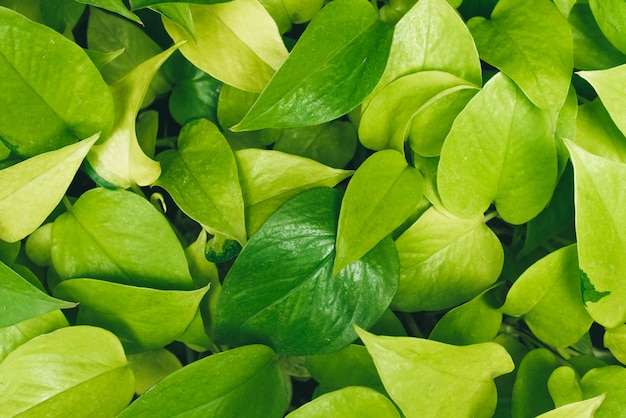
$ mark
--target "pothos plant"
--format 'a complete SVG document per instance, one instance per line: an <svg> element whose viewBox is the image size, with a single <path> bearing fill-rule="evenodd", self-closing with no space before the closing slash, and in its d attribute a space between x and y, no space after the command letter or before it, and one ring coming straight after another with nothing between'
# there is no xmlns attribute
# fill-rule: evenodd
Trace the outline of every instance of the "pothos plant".
<svg viewBox="0 0 626 418"><path fill-rule="evenodd" d="M626 107L626 2L615 0L418 0L305 0L163 1L155 0L0 0L0 417L14 416L383 417L614 417L626 414Z"/></svg>

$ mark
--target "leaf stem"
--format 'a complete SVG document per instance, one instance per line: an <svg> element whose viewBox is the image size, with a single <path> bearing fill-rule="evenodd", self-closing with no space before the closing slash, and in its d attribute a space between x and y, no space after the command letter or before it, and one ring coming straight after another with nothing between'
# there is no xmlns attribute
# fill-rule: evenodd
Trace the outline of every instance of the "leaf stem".
<svg viewBox="0 0 626 418"><path fill-rule="evenodd" d="M72 205L67 195L64 195L62 199L62 201L67 211L70 212L72 211Z"/></svg>
<svg viewBox="0 0 626 418"><path fill-rule="evenodd" d="M414 337L421 338L425 338L422 332L416 322L413 316L409 313L403 313L403 319L404 319L408 329L410 335L413 335Z"/></svg>
<svg viewBox="0 0 626 418"><path fill-rule="evenodd" d="M484 223L486 223L498 216L498 214L496 210L495 210L488 213L484 216Z"/></svg>

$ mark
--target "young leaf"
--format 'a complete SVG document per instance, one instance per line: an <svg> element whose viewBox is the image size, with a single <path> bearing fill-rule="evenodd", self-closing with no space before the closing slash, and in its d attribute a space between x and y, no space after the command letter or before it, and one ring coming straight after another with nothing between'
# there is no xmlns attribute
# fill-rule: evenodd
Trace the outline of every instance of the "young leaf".
<svg viewBox="0 0 626 418"><path fill-rule="evenodd" d="M626 74L626 64L619 66L604 70L592 71L580 71L577 74L590 83L596 91L606 109L616 125L625 136L626 134L626 100L625 96Z"/></svg>
<svg viewBox="0 0 626 418"><path fill-rule="evenodd" d="M98 138L97 134L92 137L71 145L52 151L37 155L17 164L0 170L0 219L0 239L10 242L21 240L36 230L60 202L89 150Z"/></svg>
<svg viewBox="0 0 626 418"><path fill-rule="evenodd" d="M62 279L87 277L113 281L125 284L166 289L186 290L194 288L183 249L178 239L165 218L146 200L133 193L125 191L111 191L100 188L90 190L82 194L70 211L58 217L53 224L51 256L54 269Z"/></svg>
<svg viewBox="0 0 626 418"><path fill-rule="evenodd" d="M624 246L626 229L626 208L623 203L626 198L624 189L621 185L626 181L626 165L592 155L570 141L566 141L574 167L575 179L576 230L578 242L578 252L583 301L590 315L595 321L608 328L616 327L626 322L626 290L622 284L622 278L626 272L626 261L622 255L626 250Z"/></svg>
<svg viewBox="0 0 626 418"><path fill-rule="evenodd" d="M533 418L542 413L552 410L555 406L548 390L548 380L553 371L557 368L556 358L551 352L543 348L530 351L523 359L518 369L513 391L512 404L511 409L512 417L517 418Z"/></svg>
<svg viewBox="0 0 626 418"><path fill-rule="evenodd" d="M234 345L258 342L269 344L280 354L296 355L319 354L335 351L346 346L356 338L353 324L371 327L387 308L396 290L398 273L397 255L391 238L387 237L362 258L333 276L333 268L341 192L335 189L317 188L300 194L281 206L249 240L225 278L217 305L214 329L216 342Z"/></svg>
<svg viewBox="0 0 626 418"><path fill-rule="evenodd" d="M179 134L177 151L170 150L160 154L158 158L162 165L162 174L155 184L164 188L171 196L183 212L204 226L244 245L247 239L246 235L243 198L237 170L237 164L232 151L226 140L215 125L206 119L197 119L185 125Z"/></svg>
<svg viewBox="0 0 626 418"><path fill-rule="evenodd" d="M0 365L0 410L7 416L38 417L52 414L70 416L115 416L131 401L134 390L134 378L131 370L127 365L123 348L114 335L102 329L84 326L74 326L60 329L51 333L39 336L25 343L10 353Z"/></svg>
<svg viewBox="0 0 626 418"><path fill-rule="evenodd" d="M17 13L5 8L0 8L0 55L4 57L0 63L0 86L3 96L0 106L0 138L11 150L24 157L29 157L74 143L78 140L91 136L100 131L105 135L110 131L114 117L114 106L111 93L95 66L80 47L49 28L35 23Z"/></svg>
<svg viewBox="0 0 626 418"><path fill-rule="evenodd" d="M515 0L503 0L498 2L489 20L479 17L472 18L468 23L468 27L474 37L481 59L498 68L513 80L535 105L548 112L553 121L562 106L568 93L573 67L573 44L571 32L566 20L550 0L530 0L522 2Z"/></svg>
<svg viewBox="0 0 626 418"><path fill-rule="evenodd" d="M535 336L545 343L557 347L565 347L575 344L589 329L593 321L587 312L582 300L577 252L577 245L571 245L555 251L535 263L516 280L509 292L505 304L501 307L502 312L512 316L524 316L525 321Z"/></svg>
<svg viewBox="0 0 626 418"><path fill-rule="evenodd" d="M476 93L479 89L470 83L452 74L439 71L422 71L400 77L383 88L374 97L363 112L359 126L359 139L364 146L377 150L389 148L403 153L404 147L404 141L408 138L414 118L419 117L418 125L429 125L421 116L430 111L437 113L436 107L438 103L445 102L446 106L437 114L436 125L443 125L445 130L446 123L441 120L449 119L448 129L457 115L450 109L458 101L462 102L461 109ZM439 150L448 131L444 131L434 142L439 142ZM421 146L419 137L411 141L419 148L428 148L428 146Z"/></svg>
<svg viewBox="0 0 626 418"><path fill-rule="evenodd" d="M557 175L557 157L551 122L547 114L532 104L509 78L502 73L497 73L469 103L456 119L442 149L437 178L439 194L447 209L456 215L467 218L481 214L494 202L500 216L506 221L513 224L522 224L533 218L547 205L554 191ZM499 112L492 112L495 107Z"/></svg>
<svg viewBox="0 0 626 418"><path fill-rule="evenodd" d="M337 184L351 175L353 171L336 169L324 165L309 159L272 150L248 149L236 151L235 156L237 161L241 186L244 198L248 236L252 236L265 221L278 207L291 198L304 191L320 187L333 187Z"/></svg>
<svg viewBox="0 0 626 418"><path fill-rule="evenodd" d="M81 3L87 4L110 11L126 18L138 24L143 25L143 23L139 17L133 13L128 10L122 0L75 0Z"/></svg>
<svg viewBox="0 0 626 418"><path fill-rule="evenodd" d="M76 304L57 299L52 297L38 289L2 262L0 262L0 280L2 284L0 288L0 309L4 312L0 319L0 328L6 327L17 324L23 321L46 313L58 309L67 309L76 306Z"/></svg>
<svg viewBox="0 0 626 418"><path fill-rule="evenodd" d="M190 364L166 377L150 390L140 397L117 417L122 418L149 418L157 416L197 416L221 418L242 417L255 417L278 418L282 417L288 402L284 379L279 368L276 355L269 347L258 345L249 345L206 357Z"/></svg>
<svg viewBox="0 0 626 418"><path fill-rule="evenodd" d="M575 143L592 154L622 163L626 163L626 138L614 123L609 114L599 99L595 99L593 102L581 105L579 109L576 121L576 130Z"/></svg>
<svg viewBox="0 0 626 418"><path fill-rule="evenodd" d="M149 87L151 81L160 67L167 58L181 45L177 44L139 65L124 77L111 85L111 89L116 103L116 112L115 123L113 131L108 137L104 137L104 142L94 146L86 158L91 168L95 172L97 180L103 181L108 186L128 188L135 184L141 186L146 186L153 183L161 173L160 164L146 156L138 143L136 132L136 118Z"/></svg>
<svg viewBox="0 0 626 418"><path fill-rule="evenodd" d="M290 127L314 125L335 119L353 110L372 91L383 72L388 57L393 29L379 20L371 4L364 0L339 0L327 4L310 22L285 62L268 84L243 120L230 129L234 131L256 130L271 127Z"/></svg>
<svg viewBox="0 0 626 418"><path fill-rule="evenodd" d="M569 366L561 366L554 370L550 376L547 383L551 398L553 399L554 403L557 408L564 405L581 401L582 399L582 390L580 386L580 380L575 370Z"/></svg>
<svg viewBox="0 0 626 418"><path fill-rule="evenodd" d="M583 397L587 399L605 394L605 398L601 405L597 410L594 417L599 418L608 418L618 416L622 414L626 407L625 396L626 391L623 383L626 378L626 369L620 366L607 366L592 369L583 376L581 380L581 385L583 392Z"/></svg>
<svg viewBox="0 0 626 418"><path fill-rule="evenodd" d="M418 206L423 192L423 179L419 171L408 165L402 154L392 150L383 150L372 155L359 167L348 185L341 207L337 232L336 255L332 274L336 274L354 261L358 260L405 221Z"/></svg>
<svg viewBox="0 0 626 418"><path fill-rule="evenodd" d="M54 288L54 294L69 300L76 300L79 304L77 323L92 325L107 329L116 334L129 352L138 352L158 349L170 343L183 334L196 314L201 299L208 290L208 286L193 291L173 290L162 290L132 286L91 279L70 279L62 282Z"/></svg>
<svg viewBox="0 0 626 418"><path fill-rule="evenodd" d="M255 0L236 0L228 3L205 5L189 5L193 18L193 23L196 29L196 42L189 42L181 47L181 52L189 61L215 78L225 83L246 91L261 92L270 79L287 58L288 52L280 36L275 22L259 2ZM186 31L166 18L162 21L170 36L178 43L189 38Z"/></svg>
<svg viewBox="0 0 626 418"><path fill-rule="evenodd" d="M37 336L51 332L60 328L68 326L69 324L64 314L59 310L54 310L35 317L18 323L12 326L0 328L0 363L5 359L7 355L21 345Z"/></svg>
<svg viewBox="0 0 626 418"><path fill-rule="evenodd" d="M604 343L605 347L609 349L615 358L622 363L626 365L626 325L623 324L615 328L606 329L604 336Z"/></svg>
<svg viewBox="0 0 626 418"><path fill-rule="evenodd" d="M328 417L345 418L351 417L374 418L400 418L398 411L388 398L376 391L370 388L357 386L350 386L339 390L325 394L305 404L287 415L286 418L315 418L324 416Z"/></svg>
<svg viewBox="0 0 626 418"><path fill-rule="evenodd" d="M465 302L476 296L495 282L500 274L504 260L503 248L497 237L484 223L482 216L469 219L464 219L444 214L431 207L405 232L396 241L400 262L400 277L398 290L392 303L392 309L409 312L445 309Z"/></svg>
<svg viewBox="0 0 626 418"><path fill-rule="evenodd" d="M607 38L617 49L626 55L626 5L623 1L615 0L589 0L589 5L596 21L604 34Z"/></svg>
<svg viewBox="0 0 626 418"><path fill-rule="evenodd" d="M147 391L152 386L170 374L182 368L180 361L173 353L165 349L159 349L157 350L128 355L128 362L135 378L135 393L140 395Z"/></svg>
<svg viewBox="0 0 626 418"><path fill-rule="evenodd" d="M599 417L596 412L603 402L606 395L603 394L598 396L585 400L562 406L556 409L542 414L535 418L590 418Z"/></svg>
<svg viewBox="0 0 626 418"><path fill-rule="evenodd" d="M512 360L504 348L496 343L485 343L459 347L419 338L375 336L357 327L357 332L373 358L384 385L391 397L407 418L414 418L428 416L458 416L491 417L496 407L497 395L493 378L513 371L514 366Z"/></svg>

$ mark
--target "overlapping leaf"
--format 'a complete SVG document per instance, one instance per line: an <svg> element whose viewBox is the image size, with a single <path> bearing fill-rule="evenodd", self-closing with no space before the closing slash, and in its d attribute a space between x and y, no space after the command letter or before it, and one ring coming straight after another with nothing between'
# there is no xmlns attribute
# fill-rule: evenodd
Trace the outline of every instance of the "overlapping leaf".
<svg viewBox="0 0 626 418"><path fill-rule="evenodd" d="M69 325L65 315L59 310L54 310L35 317L18 323L12 326L0 328L0 363L5 359L8 354L21 345L37 336L51 332Z"/></svg>
<svg viewBox="0 0 626 418"><path fill-rule="evenodd" d="M77 0L78 2L87 4L101 8L112 12L120 15L136 23L143 24L140 18L135 14L128 10L128 9L122 0Z"/></svg>
<svg viewBox="0 0 626 418"><path fill-rule="evenodd" d="M617 0L590 0L589 5L593 13L594 18L604 34L613 45L624 54L626 54L626 5L623 1Z"/></svg>
<svg viewBox="0 0 626 418"><path fill-rule="evenodd" d="M558 365L555 356L548 350L544 348L540 348L531 351L525 355L517 371L517 375L513 389L511 412L513 417L520 418L533 418L540 414L554 409L555 406L548 390L548 379Z"/></svg>
<svg viewBox="0 0 626 418"><path fill-rule="evenodd" d="M619 162L626 163L626 138L622 132L618 129L600 100L597 99L592 102L580 106L576 122L576 130L575 143L592 154Z"/></svg>
<svg viewBox="0 0 626 418"><path fill-rule="evenodd" d="M616 125L625 136L626 133L626 64L620 66L598 71L582 71L578 73L579 75L590 83L596 91L604 106Z"/></svg>
<svg viewBox="0 0 626 418"><path fill-rule="evenodd" d="M607 366L592 369L583 376L581 380L581 385L583 393L583 398L587 399L600 396L605 394L604 400L593 416L599 418L608 418L620 415L626 407L625 396L625 391L623 382L626 377L626 369L620 366Z"/></svg>

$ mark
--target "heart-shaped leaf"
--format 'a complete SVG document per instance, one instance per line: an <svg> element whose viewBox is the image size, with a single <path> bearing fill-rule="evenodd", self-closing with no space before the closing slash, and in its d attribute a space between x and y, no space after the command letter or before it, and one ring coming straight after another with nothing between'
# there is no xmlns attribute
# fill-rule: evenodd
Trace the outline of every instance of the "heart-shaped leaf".
<svg viewBox="0 0 626 418"><path fill-rule="evenodd" d="M552 126L548 114L532 104L509 78L502 73L497 73L469 103L456 119L442 149L437 178L438 188L441 198L447 209L455 215L467 218L481 214L494 202L500 216L509 223L520 224L527 222L538 214L548 203L556 186L557 170L557 158ZM492 112L495 107L499 112Z"/></svg>
<svg viewBox="0 0 626 418"><path fill-rule="evenodd" d="M216 126L206 119L197 119L186 124L179 134L177 151L171 150L160 154L158 158L162 165L163 173L155 184L167 190L181 210L208 229L225 235L244 245L247 239L245 226L244 205L235 158L229 144Z"/></svg>
<svg viewBox="0 0 626 418"><path fill-rule="evenodd" d="M36 230L60 202L89 150L98 138L98 134L82 141L56 150L43 153L9 167L0 170L0 211L2 215L0 219L0 239L10 242L21 240Z"/></svg>
<svg viewBox="0 0 626 418"><path fill-rule="evenodd" d="M359 167L347 187L341 208L337 233L336 253L333 274L337 273L353 262L361 258L384 238L401 225L416 209L422 197L423 189L423 178L418 170L408 165L402 154L393 150L383 150L372 155Z"/></svg>
<svg viewBox="0 0 626 418"><path fill-rule="evenodd" d="M598 71L581 71L577 74L590 83L596 91L606 109L616 125L625 136L626 134L626 95L625 97L626 88L626 64L620 66Z"/></svg>
<svg viewBox="0 0 626 418"><path fill-rule="evenodd" d="M459 347L419 338L377 336L357 328L357 332L370 353L387 391L406 417L411 418L430 416L458 416L491 417L495 409L497 400L496 387L493 381L495 377L511 372L515 367L509 355L501 345L492 342Z"/></svg>
<svg viewBox="0 0 626 418"><path fill-rule="evenodd" d="M335 351L347 345L356 338L353 323L370 328L388 307L397 285L398 265L395 247L390 237L384 239L361 259L351 264L334 276L333 269L341 193L336 189L317 188L300 194L281 206L250 239L225 278L217 306L214 325L215 338L219 343L238 344L262 342L272 346L281 354L296 355L317 354Z"/></svg>
<svg viewBox="0 0 626 418"><path fill-rule="evenodd" d="M128 366L122 346L114 335L99 328L83 326L73 326L64 328L32 339L11 352L0 365L0 409L5 416L41 417L51 414L70 416L115 416L131 401L134 391L134 378L132 372Z"/></svg>
<svg viewBox="0 0 626 418"><path fill-rule="evenodd" d="M284 379L278 365L277 356L269 347L260 345L250 345L219 353L194 362L166 377L134 402L117 417L122 418L135 418L161 416L181 416L185 415L221 418L242 417L255 417L278 418L282 417L288 402Z"/></svg>
<svg viewBox="0 0 626 418"><path fill-rule="evenodd" d="M311 21L286 60L265 88L245 117L231 129L235 131L255 130L272 127L290 127L314 125L335 119L349 112L359 105L374 88L384 70L392 38L392 28L379 20L371 4L363 0L338 0L327 4Z"/></svg>
<svg viewBox="0 0 626 418"><path fill-rule="evenodd" d="M4 57L0 63L0 89L4 92L0 105L0 136L3 142L19 155L26 157L57 149L100 132L105 135L110 131L114 118L114 106L111 93L95 66L81 48L60 34L47 27L33 22L11 10L0 7L0 55Z"/></svg>

